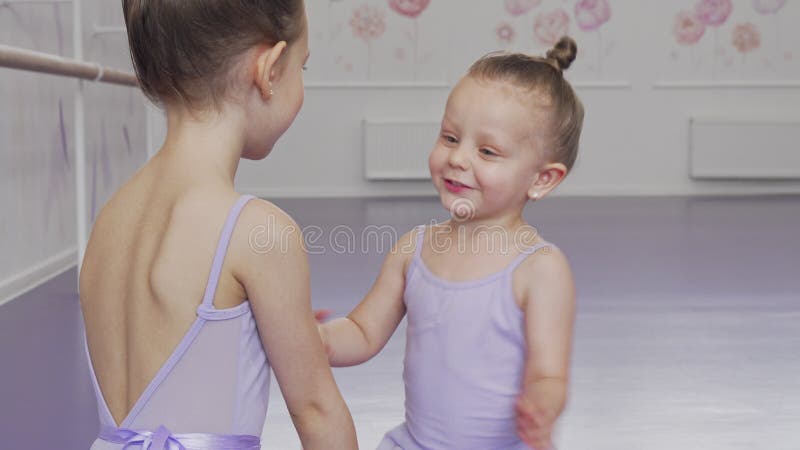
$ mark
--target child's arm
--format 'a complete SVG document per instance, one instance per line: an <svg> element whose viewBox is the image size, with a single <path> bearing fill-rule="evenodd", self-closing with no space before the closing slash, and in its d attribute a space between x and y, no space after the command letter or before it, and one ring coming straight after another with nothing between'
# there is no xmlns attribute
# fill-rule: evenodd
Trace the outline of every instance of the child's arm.
<svg viewBox="0 0 800 450"><path fill-rule="evenodd" d="M403 300L403 294L405 283L405 269L413 252L413 240L414 232L409 232L398 241L385 259L378 277L369 292L356 308L345 318L340 318L319 326L321 336L324 341L330 364L335 367L356 365L368 360L380 351L390 338L405 314L405 306Z"/></svg>
<svg viewBox="0 0 800 450"><path fill-rule="evenodd" d="M237 228L242 234L231 244L236 246L236 255L242 257L235 261L234 274L245 287L264 347L304 449L357 449L355 429L351 416L335 382L318 334L311 307L309 266L300 229L291 218L274 205L261 201L251 201L244 210Z"/></svg>
<svg viewBox="0 0 800 450"><path fill-rule="evenodd" d="M522 290L523 307L525 318L527 353L522 392L517 404L519 434L525 443L538 450L550 450L553 426L565 406L575 310L575 289L571 271L567 259L558 249L547 248L540 250L520 267L524 272L524 280Z"/></svg>

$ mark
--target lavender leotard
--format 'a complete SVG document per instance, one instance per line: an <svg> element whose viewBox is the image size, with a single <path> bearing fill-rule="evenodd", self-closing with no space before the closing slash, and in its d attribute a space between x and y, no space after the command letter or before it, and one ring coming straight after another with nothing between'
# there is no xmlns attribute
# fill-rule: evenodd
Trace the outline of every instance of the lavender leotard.
<svg viewBox="0 0 800 450"><path fill-rule="evenodd" d="M421 257L425 228L420 226L417 233L415 253L407 271L404 298L408 319L406 351L404 363L405 403L405 423L388 432L378 450L423 450L446 449L470 450L529 449L519 439L516 432L515 404L520 391L525 360L524 315L515 301L512 286L512 272L526 257L551 243L543 242L527 248L505 269L495 274L475 281L451 282L437 277L425 265Z"/></svg>
<svg viewBox="0 0 800 450"><path fill-rule="evenodd" d="M147 450L208 450L215 449L238 450L254 450L260 448L260 437L268 404L270 369L248 301L230 309L215 309L213 302L227 248L240 212L252 196L242 196L233 207L222 230L203 299L197 310L197 318L172 354L162 366L122 423L117 426L101 393L91 362L87 346L86 350L97 399L100 422L100 433L90 450L142 449Z"/></svg>

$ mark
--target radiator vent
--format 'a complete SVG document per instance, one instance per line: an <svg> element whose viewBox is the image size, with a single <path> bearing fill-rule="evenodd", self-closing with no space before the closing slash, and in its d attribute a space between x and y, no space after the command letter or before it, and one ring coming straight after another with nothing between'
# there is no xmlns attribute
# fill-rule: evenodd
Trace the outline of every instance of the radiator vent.
<svg viewBox="0 0 800 450"><path fill-rule="evenodd" d="M703 179L800 179L800 118L727 118L695 117L690 120L690 174L692 178Z"/></svg>
<svg viewBox="0 0 800 450"><path fill-rule="evenodd" d="M426 180L430 178L428 163L428 156L436 141L440 128L440 122L432 120L428 121L398 120L376 120L370 119L363 122L363 137L365 161L365 177L369 180Z"/></svg>

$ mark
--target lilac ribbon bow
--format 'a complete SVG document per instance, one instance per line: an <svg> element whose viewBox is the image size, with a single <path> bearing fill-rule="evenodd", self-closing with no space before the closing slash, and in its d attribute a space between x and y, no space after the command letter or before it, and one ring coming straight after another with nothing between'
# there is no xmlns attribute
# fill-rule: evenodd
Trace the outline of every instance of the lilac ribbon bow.
<svg viewBox="0 0 800 450"><path fill-rule="evenodd" d="M247 435L226 435L197 433L181 434L172 434L167 428L162 425L155 432L147 431L136 431L128 429L107 427L103 427L99 435L100 440L123 445L122 450L138 449L145 450L212 450L216 449L237 450L260 450L260 440L257 436Z"/></svg>

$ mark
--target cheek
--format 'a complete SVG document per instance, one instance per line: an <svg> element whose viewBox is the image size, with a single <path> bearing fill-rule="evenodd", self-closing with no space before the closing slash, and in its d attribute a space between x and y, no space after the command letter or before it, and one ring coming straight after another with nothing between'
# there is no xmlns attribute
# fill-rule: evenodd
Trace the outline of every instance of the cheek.
<svg viewBox="0 0 800 450"><path fill-rule="evenodd" d="M295 101L291 109L293 119L298 114L304 103L304 97L305 99L303 87L304 86L300 85L294 88L296 89L294 96Z"/></svg>
<svg viewBox="0 0 800 450"><path fill-rule="evenodd" d="M298 90L299 88L299 99L297 109L299 110L302 106L304 103L305 97L304 86L301 80Z"/></svg>
<svg viewBox="0 0 800 450"><path fill-rule="evenodd" d="M438 144L431 152L429 156L429 168L431 173L434 174L440 172L442 166L445 158L445 153Z"/></svg>
<svg viewBox="0 0 800 450"><path fill-rule="evenodd" d="M514 181L519 179L519 175L515 173L507 167L496 164L481 168L483 170L475 170L475 176L476 180L484 192L490 194L501 194L506 192L515 188Z"/></svg>

